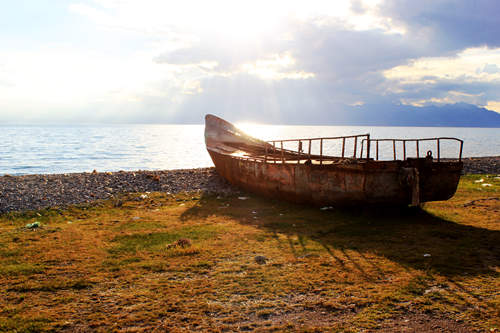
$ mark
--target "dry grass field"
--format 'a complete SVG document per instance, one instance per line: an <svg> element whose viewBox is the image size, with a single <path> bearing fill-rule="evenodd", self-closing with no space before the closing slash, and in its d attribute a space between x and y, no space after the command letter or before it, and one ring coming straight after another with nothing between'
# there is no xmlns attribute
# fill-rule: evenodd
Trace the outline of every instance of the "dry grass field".
<svg viewBox="0 0 500 333"><path fill-rule="evenodd" d="M443 332L496 331L500 328L500 180L497 176L473 175L463 177L456 195L450 201L429 203L422 209L378 209L323 210L262 199L248 193L221 197L196 193L173 195L163 193L127 194L121 198L84 206L0 215L0 332L65 331L69 332L150 331L312 331L367 332L376 331ZM40 222L39 228L25 228L28 223Z"/></svg>

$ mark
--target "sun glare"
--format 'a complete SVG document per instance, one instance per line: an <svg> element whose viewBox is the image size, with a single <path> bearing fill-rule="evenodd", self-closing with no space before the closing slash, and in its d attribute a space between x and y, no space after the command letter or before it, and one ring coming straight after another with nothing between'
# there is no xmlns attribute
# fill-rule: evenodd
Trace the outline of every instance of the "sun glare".
<svg viewBox="0 0 500 333"><path fill-rule="evenodd" d="M222 37L239 38L246 39L256 37L263 33L267 33L275 31L286 15L282 2L270 2L257 0L249 2L242 2L230 0L198 1L193 1L178 2L172 11L169 7L172 17L168 17L168 22L175 22L175 26L183 26L189 30L200 31L207 33L216 33Z"/></svg>
<svg viewBox="0 0 500 333"><path fill-rule="evenodd" d="M247 134L254 137L259 139L268 140L273 138L273 126L267 125L251 122L239 122L235 124L235 126Z"/></svg>

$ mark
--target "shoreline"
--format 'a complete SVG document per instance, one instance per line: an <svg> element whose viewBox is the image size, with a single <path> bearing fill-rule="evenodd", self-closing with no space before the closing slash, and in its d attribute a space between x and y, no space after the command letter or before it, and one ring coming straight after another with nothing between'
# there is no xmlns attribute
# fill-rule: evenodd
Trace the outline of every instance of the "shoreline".
<svg viewBox="0 0 500 333"><path fill-rule="evenodd" d="M235 191L233 187L217 174L214 167L195 169L164 170L158 171L126 171L55 174L41 174L17 176L0 176L0 214L15 211L37 210L52 207L64 207L69 205L90 203L97 200L108 199L127 193L142 192L160 192L173 193L197 191L220 193L229 193Z"/></svg>
<svg viewBox="0 0 500 333"><path fill-rule="evenodd" d="M113 198L117 195L135 192L159 192L176 193L188 191L199 191L217 193L230 193L236 190L216 173L215 168L210 168L146 171L148 170L130 171L104 172L53 174L40 174L16 176L6 175L0 177L0 214L15 211L37 210L52 207L63 207L74 204L90 203L97 200ZM477 157L463 158L465 174L500 174L500 155L490 157Z"/></svg>

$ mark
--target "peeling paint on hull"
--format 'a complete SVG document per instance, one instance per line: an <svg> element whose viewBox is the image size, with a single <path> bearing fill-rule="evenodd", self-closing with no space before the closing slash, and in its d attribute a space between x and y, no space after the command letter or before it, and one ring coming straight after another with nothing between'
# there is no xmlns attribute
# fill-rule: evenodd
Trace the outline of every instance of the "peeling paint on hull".
<svg viewBox="0 0 500 333"><path fill-rule="evenodd" d="M229 156L209 151L218 173L232 184L248 191L272 198L277 198L298 203L307 203L317 205L341 205L374 204L402 205L411 203L411 186L401 179L402 168L409 164L402 161L367 161L352 165L315 165L293 164L276 164L240 159L235 159ZM459 180L462 167L458 162L433 163L432 167L419 169L420 173L426 176L420 177L420 202L446 200L454 196Z"/></svg>

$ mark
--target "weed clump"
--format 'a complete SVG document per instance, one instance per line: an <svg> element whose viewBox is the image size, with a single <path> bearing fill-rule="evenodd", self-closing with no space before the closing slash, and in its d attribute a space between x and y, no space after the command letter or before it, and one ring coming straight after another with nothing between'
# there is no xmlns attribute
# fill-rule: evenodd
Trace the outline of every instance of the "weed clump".
<svg viewBox="0 0 500 333"><path fill-rule="evenodd" d="M181 248L187 248L191 246L192 244L190 239L185 238L181 238L176 241L167 245L166 248L169 249L180 247Z"/></svg>

